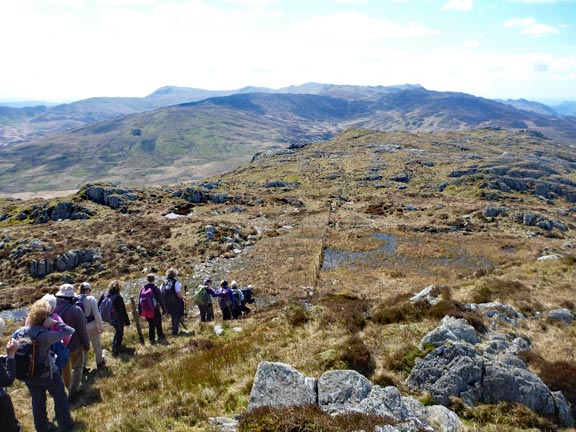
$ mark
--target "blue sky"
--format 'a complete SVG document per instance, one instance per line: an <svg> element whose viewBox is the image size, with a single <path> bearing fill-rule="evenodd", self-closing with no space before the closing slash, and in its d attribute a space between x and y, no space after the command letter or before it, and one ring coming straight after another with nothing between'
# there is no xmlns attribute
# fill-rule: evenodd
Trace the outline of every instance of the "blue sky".
<svg viewBox="0 0 576 432"><path fill-rule="evenodd" d="M144 96L165 85L215 89L234 89L250 85L276 88L310 82L362 85L420 84L431 90L464 92L488 98L520 98L549 101L576 100L576 0L15 0L0 2L0 51L3 57L0 72L0 99L73 100L96 96Z"/></svg>

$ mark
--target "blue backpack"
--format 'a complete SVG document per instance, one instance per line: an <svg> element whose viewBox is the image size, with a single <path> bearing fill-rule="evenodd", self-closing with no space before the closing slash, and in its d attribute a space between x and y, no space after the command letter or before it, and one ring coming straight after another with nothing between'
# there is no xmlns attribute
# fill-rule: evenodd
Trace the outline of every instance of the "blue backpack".
<svg viewBox="0 0 576 432"><path fill-rule="evenodd" d="M61 372L68 361L69 357L69 349L65 346L63 342L59 341L52 344L50 348L55 357L54 362Z"/></svg>
<svg viewBox="0 0 576 432"><path fill-rule="evenodd" d="M100 314L103 320L108 323L112 323L117 317L115 316L117 315L114 306L114 302L113 302L115 294L111 295L107 294L102 301L99 307Z"/></svg>

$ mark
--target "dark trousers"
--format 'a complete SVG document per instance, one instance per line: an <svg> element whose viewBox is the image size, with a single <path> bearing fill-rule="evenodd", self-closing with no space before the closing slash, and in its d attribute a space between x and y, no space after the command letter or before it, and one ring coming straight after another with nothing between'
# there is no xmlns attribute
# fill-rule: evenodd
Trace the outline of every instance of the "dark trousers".
<svg viewBox="0 0 576 432"><path fill-rule="evenodd" d="M201 322L206 322L213 321L214 317L214 315L213 306L211 302L210 304L202 305L198 305L199 311L200 309L200 314Z"/></svg>
<svg viewBox="0 0 576 432"><path fill-rule="evenodd" d="M159 339L164 339L164 336L162 326L162 318L160 310L156 307L153 318L146 318L149 328L149 340L153 342L156 340L156 333Z"/></svg>
<svg viewBox="0 0 576 432"><path fill-rule="evenodd" d="M13 432L20 432L20 426L18 421L16 418L13 406L12 401L9 394L4 390L6 389L0 387L0 431Z"/></svg>
<svg viewBox="0 0 576 432"><path fill-rule="evenodd" d="M171 317L171 329L172 335L177 335L179 331L179 326L181 318L184 314L184 303L182 299L176 298L174 303L170 311Z"/></svg>
<svg viewBox="0 0 576 432"><path fill-rule="evenodd" d="M124 323L120 322L112 322L111 324L114 328L115 331L112 342L112 352L118 352L120 349L122 345L124 332Z"/></svg>
<svg viewBox="0 0 576 432"><path fill-rule="evenodd" d="M219 304L222 313L223 319L224 320L231 320L232 318L232 314L231 307L227 305Z"/></svg>
<svg viewBox="0 0 576 432"><path fill-rule="evenodd" d="M47 390L54 399L55 410L56 416L60 430L66 431L72 430L74 423L71 417L68 399L65 389L63 381L58 371L53 371L52 378L48 377L46 378L36 379L32 382L26 383L31 395L33 416L36 431L41 432L48 432L48 420L46 408L47 397L46 392Z"/></svg>

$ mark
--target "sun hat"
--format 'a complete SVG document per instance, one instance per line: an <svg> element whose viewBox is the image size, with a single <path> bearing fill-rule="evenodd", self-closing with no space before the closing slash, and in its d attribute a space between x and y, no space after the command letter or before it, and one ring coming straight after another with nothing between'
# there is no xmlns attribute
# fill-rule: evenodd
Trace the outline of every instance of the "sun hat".
<svg viewBox="0 0 576 432"><path fill-rule="evenodd" d="M69 298L74 296L74 289L73 285L69 284L64 284L59 287L59 290L55 297L65 297Z"/></svg>

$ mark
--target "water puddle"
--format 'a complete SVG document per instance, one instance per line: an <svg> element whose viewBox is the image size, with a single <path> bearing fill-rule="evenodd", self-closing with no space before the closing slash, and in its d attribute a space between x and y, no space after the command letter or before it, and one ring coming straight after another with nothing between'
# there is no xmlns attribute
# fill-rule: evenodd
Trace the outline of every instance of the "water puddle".
<svg viewBox="0 0 576 432"><path fill-rule="evenodd" d="M440 257L418 257L406 256L398 253L398 240L395 236L383 233L375 233L370 238L380 241L380 245L374 249L366 251L351 251L339 249L325 248L322 271L329 271L339 268L354 269L388 269L408 273L416 272L423 275L449 276L452 271L468 272L491 268L494 264L486 257L472 255L463 247L456 245L450 252L450 256ZM422 240L417 238L403 239L411 249L421 247Z"/></svg>

